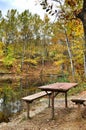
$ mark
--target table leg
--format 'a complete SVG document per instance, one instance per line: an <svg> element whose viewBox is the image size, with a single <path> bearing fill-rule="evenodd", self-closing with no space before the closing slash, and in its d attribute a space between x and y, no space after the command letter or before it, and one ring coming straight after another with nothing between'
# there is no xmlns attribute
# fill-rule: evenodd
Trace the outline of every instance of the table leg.
<svg viewBox="0 0 86 130"><path fill-rule="evenodd" d="M54 119L54 92L52 92L52 97L51 95L52 101L52 119Z"/></svg>
<svg viewBox="0 0 86 130"><path fill-rule="evenodd" d="M65 107L67 108L68 107L67 100L67 92L65 92Z"/></svg>

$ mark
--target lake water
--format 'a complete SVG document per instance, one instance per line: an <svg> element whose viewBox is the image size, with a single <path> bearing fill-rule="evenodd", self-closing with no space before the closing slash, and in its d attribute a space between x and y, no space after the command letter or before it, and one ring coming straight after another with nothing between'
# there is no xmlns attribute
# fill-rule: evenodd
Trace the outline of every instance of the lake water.
<svg viewBox="0 0 86 130"><path fill-rule="evenodd" d="M8 78L7 80L0 80L0 111L5 113L5 111L8 115L9 116L13 114L14 113L20 112L22 109L23 108L21 98L28 95L35 93L38 91L41 91L38 88L39 86L47 84L56 82L57 80L57 75L50 75L46 76L42 76L38 77L34 76L36 77L32 76L25 76L22 80L22 78L16 80L16 78L14 81L11 77L11 79Z"/></svg>

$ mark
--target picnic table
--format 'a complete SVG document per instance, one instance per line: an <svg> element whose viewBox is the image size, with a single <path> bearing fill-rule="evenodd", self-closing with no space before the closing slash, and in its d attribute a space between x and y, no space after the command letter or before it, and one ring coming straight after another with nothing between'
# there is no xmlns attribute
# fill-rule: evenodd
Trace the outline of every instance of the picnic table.
<svg viewBox="0 0 86 130"><path fill-rule="evenodd" d="M56 82L58 83L55 83L43 86L37 87L43 91L45 91L47 93L49 91L53 94L51 94L52 108L52 119L54 119L54 100L57 94L62 93L66 94L65 95L65 107L67 108L68 107L67 98L67 92L72 88L78 85L77 83L65 83L67 82L60 83Z"/></svg>

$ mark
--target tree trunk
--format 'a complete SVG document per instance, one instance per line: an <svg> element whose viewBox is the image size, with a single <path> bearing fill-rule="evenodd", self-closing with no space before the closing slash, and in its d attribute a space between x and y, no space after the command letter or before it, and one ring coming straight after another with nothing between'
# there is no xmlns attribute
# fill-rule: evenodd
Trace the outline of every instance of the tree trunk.
<svg viewBox="0 0 86 130"><path fill-rule="evenodd" d="M75 75L73 62L72 57L72 53L71 52L69 40L66 32L65 27L64 29L66 38L66 42L68 50L69 58L70 58L71 70L73 79L74 79L74 75Z"/></svg>
<svg viewBox="0 0 86 130"><path fill-rule="evenodd" d="M76 17L80 19L82 21L84 32L84 41L85 39L84 46L84 73L86 78L86 0L83 0L83 6L82 10Z"/></svg>
<svg viewBox="0 0 86 130"><path fill-rule="evenodd" d="M20 69L22 73L23 67L24 59L26 46L24 42L23 44L22 51L22 55L21 64L21 68Z"/></svg>
<svg viewBox="0 0 86 130"><path fill-rule="evenodd" d="M85 78L86 76L86 28L83 23L84 33L84 40L85 38L84 45L84 68Z"/></svg>

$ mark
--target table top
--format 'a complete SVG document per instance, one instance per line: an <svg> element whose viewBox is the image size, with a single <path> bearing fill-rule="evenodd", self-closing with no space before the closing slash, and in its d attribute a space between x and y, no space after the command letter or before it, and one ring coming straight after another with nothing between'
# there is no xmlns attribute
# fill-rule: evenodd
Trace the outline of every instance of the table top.
<svg viewBox="0 0 86 130"><path fill-rule="evenodd" d="M37 88L40 88L41 90L50 91L67 91L72 88L78 85L78 83L74 83L62 82L61 83L57 82L58 83L52 83L54 84L45 85Z"/></svg>

